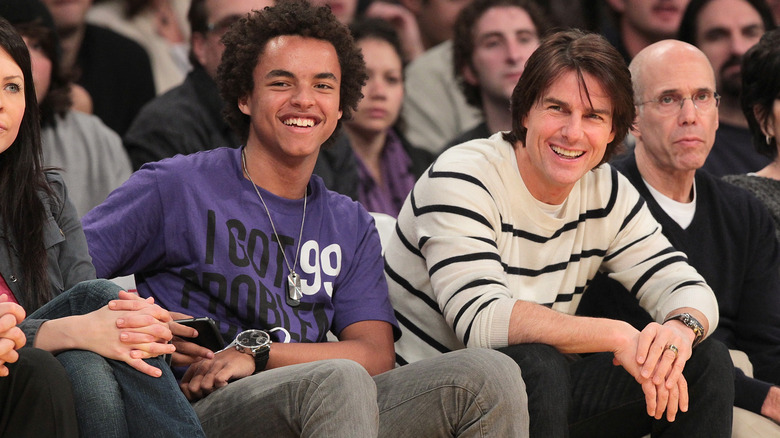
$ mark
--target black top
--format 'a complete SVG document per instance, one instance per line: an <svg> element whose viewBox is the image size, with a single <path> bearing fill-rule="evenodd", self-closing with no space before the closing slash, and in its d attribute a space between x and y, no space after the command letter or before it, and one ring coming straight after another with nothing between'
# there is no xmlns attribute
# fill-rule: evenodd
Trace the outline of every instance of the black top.
<svg viewBox="0 0 780 438"><path fill-rule="evenodd" d="M720 122L713 147L702 168L714 176L719 177L726 175L750 173L760 170L772 161L768 158L758 153L752 145L750 131L746 128L742 128Z"/></svg>
<svg viewBox="0 0 780 438"><path fill-rule="evenodd" d="M661 225L663 233L677 249L686 253L689 262L705 279L716 295L719 305L720 322L712 337L724 343L728 347L746 352L754 367L754 376L767 382L780 383L780 249L775 236L774 223L768 210L751 193L715 178L701 170L696 172L696 210L691 224L684 230L668 216L651 195L641 177L633 153L612 164L629 179L646 201L651 212ZM638 304L635 298L618 283L600 274L592 281L583 297L578 313L593 316L602 316L625 320L642 329L652 319ZM759 413L770 385L750 380L743 385L738 377L735 385L737 406ZM747 387L758 388L752 391Z"/></svg>
<svg viewBox="0 0 780 438"><path fill-rule="evenodd" d="M143 105L155 96L155 89L149 57L144 49L137 43L108 29L91 25L87 25L83 41L79 51L75 68L78 83L86 89L91 96L93 104L93 112L109 127L122 137Z"/></svg>

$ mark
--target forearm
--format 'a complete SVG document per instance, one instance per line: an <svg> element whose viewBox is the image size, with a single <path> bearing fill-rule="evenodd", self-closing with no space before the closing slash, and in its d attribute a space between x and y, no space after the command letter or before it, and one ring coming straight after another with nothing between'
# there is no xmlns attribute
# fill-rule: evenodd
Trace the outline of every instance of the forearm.
<svg viewBox="0 0 780 438"><path fill-rule="evenodd" d="M575 316L558 312L541 305L525 301L517 301L512 309L508 339L510 345L526 343L539 343L551 345L563 353L584 353L614 351L618 346L627 344L638 332L626 322L602 318L595 318Z"/></svg>
<svg viewBox="0 0 780 438"><path fill-rule="evenodd" d="M380 374L393 368L395 360L394 343L391 324L380 321L362 321L350 325L341 331L339 342L308 343L273 343L271 347L267 369L276 368L289 365L327 359L350 359L360 364L372 375Z"/></svg>
<svg viewBox="0 0 780 438"><path fill-rule="evenodd" d="M39 327L34 339L33 346L37 348L51 352L53 354L57 354L64 351L75 349L89 350L88 346L84 345L80 342L83 338L78 335L85 330L85 315L77 315L50 320L46 321Z"/></svg>
<svg viewBox="0 0 780 438"><path fill-rule="evenodd" d="M271 347L267 369L277 368L289 365L327 359L350 359L360 364L372 375L376 375L392 369L394 365L394 352L392 348L388 351L377 352L358 341L340 341L338 342L310 343L273 343Z"/></svg>

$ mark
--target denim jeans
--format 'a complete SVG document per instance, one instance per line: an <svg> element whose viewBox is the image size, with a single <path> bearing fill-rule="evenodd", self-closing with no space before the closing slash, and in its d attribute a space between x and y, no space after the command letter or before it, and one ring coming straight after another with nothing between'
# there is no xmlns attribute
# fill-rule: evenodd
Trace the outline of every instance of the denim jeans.
<svg viewBox="0 0 780 438"><path fill-rule="evenodd" d="M612 365L612 353L597 353L573 360L547 345L537 344L522 344L499 349L515 360L522 370L528 393L532 437L640 437L650 433L655 437L731 437L734 391L733 367L727 350L721 343L706 341L697 347L683 372L689 387L689 412L678 412L675 422L669 423L664 417L658 421L647 415L644 393L632 376L621 367Z"/></svg>
<svg viewBox="0 0 780 438"><path fill-rule="evenodd" d="M517 365L504 356L490 350L474 349L450 353L395 369L371 378L362 366L350 360L328 360L289 366L270 370L233 382L194 404L207 436L280 437L446 437L512 437L523 438L528 436L528 415L524 385Z"/></svg>
<svg viewBox="0 0 780 438"><path fill-rule="evenodd" d="M56 355L69 376L73 389L78 423L82 436L107 437L204 437L196 415L181 391L169 368L161 358L147 359L148 363L162 370L162 377L154 378L138 371L123 362L104 358L92 352L80 350L70 350ZM116 299L120 287L106 280L94 280L80 283L57 297L29 316L36 319L55 319L68 316L85 314L103 307L112 299Z"/></svg>

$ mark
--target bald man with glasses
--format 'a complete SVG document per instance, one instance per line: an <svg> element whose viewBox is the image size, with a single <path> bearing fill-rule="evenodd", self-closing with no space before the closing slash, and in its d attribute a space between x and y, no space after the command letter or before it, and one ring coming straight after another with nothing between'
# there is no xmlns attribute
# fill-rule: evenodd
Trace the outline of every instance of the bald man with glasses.
<svg viewBox="0 0 780 438"><path fill-rule="evenodd" d="M630 65L637 115L632 131L637 140L634 152L612 164L630 180L646 201L651 212L662 226L663 233L677 249L686 253L688 260L706 280L719 301L720 324L711 337L726 344L738 358L744 358L745 370L737 369L735 384L735 406L745 409L735 409L734 436L780 436L780 427L756 413L780 422L778 410L780 374L780 254L771 216L761 203L747 192L720 180L701 169L713 145L719 123L718 112L720 97L715 90L715 76L707 57L696 47L680 41L666 40L647 47L636 56ZM620 284L605 275L599 275L591 284L577 312L589 316L605 316L626 320L637 326L644 326L650 317ZM752 371L767 382L745 376Z"/></svg>

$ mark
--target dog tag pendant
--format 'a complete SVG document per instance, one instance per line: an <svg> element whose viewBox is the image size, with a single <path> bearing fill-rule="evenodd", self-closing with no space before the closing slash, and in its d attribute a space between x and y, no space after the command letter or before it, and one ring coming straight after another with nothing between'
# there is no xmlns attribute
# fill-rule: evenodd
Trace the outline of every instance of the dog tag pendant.
<svg viewBox="0 0 780 438"><path fill-rule="evenodd" d="M291 272L288 276L287 280L287 304L293 307L298 306L303 295L301 288L301 279L299 275L295 272Z"/></svg>

